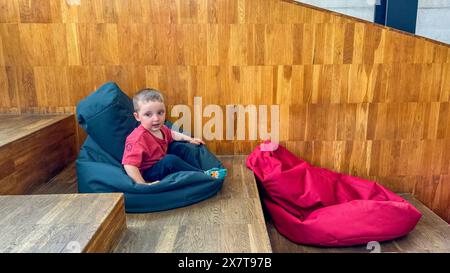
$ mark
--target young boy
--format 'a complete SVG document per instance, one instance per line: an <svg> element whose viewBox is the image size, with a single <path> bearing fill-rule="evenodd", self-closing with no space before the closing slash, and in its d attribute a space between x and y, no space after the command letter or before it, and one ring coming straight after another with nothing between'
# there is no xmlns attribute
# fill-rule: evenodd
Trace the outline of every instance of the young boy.
<svg viewBox="0 0 450 273"><path fill-rule="evenodd" d="M126 140L124 153L122 163L126 172L136 183L147 184L147 182L151 182L155 183L162 179L169 174L180 171L199 171L216 178L224 178L228 170L215 168L205 171L190 164L183 159L184 155L173 150L171 154L167 153L169 144L174 141L186 141L197 145L204 144L203 140L197 138L193 138L170 129L164 124L165 118L165 107L163 97L158 91L150 89L143 89L133 96L134 115L135 119L141 123L138 127L133 130Z"/></svg>

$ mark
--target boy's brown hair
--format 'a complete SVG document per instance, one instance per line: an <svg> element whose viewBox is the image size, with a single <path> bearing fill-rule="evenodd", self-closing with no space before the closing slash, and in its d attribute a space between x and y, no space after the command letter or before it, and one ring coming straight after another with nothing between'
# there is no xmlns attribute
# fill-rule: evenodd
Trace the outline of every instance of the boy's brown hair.
<svg viewBox="0 0 450 273"><path fill-rule="evenodd" d="M163 103L164 103L164 100L163 96L158 90L149 88L145 88L137 92L133 97L133 106L135 111L138 112L139 110L139 102L143 102L145 103L151 101L157 101Z"/></svg>

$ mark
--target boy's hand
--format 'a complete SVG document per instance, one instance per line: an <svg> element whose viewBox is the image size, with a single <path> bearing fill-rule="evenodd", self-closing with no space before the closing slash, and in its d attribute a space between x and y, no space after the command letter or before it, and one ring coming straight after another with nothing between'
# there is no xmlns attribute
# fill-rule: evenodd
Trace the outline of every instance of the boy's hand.
<svg viewBox="0 0 450 273"><path fill-rule="evenodd" d="M193 138L187 135L180 133L176 131L171 130L171 132L173 140L178 141L186 141L192 144L199 145L201 144L205 144L206 143L202 140L197 138Z"/></svg>
<svg viewBox="0 0 450 273"><path fill-rule="evenodd" d="M205 145L205 143L202 139L196 138L191 138L189 141L189 143L193 144L198 145L202 144Z"/></svg>
<svg viewBox="0 0 450 273"><path fill-rule="evenodd" d="M149 182L151 181L147 182L135 182L138 184L147 185L151 185L156 184L160 182L160 180L156 180L158 181L153 181Z"/></svg>

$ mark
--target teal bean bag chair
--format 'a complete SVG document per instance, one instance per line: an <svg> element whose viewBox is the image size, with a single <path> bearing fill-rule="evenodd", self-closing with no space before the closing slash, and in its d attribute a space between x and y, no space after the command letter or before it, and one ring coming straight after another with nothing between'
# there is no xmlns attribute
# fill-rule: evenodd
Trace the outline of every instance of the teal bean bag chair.
<svg viewBox="0 0 450 273"><path fill-rule="evenodd" d="M82 146L76 162L78 181L78 192L83 193L96 193L123 192L125 197L125 205L126 211L139 213L166 210L189 205L208 198L216 194L221 188L224 180L212 178L200 172L191 172L186 171L170 174L158 183L153 185L144 185L135 183L126 173L121 163L126 138L139 123L134 119L132 100L114 83L110 82L103 85L96 91L77 104L77 116L80 126L87 132L88 136ZM215 167L223 168L222 164L203 144L199 146L184 142L174 142L170 144L169 149L184 149L198 164L204 171ZM170 122L165 123L171 128Z"/></svg>

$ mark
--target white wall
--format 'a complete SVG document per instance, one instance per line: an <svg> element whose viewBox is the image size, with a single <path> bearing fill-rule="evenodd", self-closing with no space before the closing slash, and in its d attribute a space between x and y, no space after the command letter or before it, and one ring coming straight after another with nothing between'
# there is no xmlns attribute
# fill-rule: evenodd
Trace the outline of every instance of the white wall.
<svg viewBox="0 0 450 273"><path fill-rule="evenodd" d="M419 0L419 6L417 18L416 30L416 34L422 36L426 37L450 44L450 0Z"/></svg>
<svg viewBox="0 0 450 273"><path fill-rule="evenodd" d="M374 18L374 11L376 0L295 0L295 1L313 5L319 7L334 11L340 13L348 15L362 19L373 22Z"/></svg>
<svg viewBox="0 0 450 273"><path fill-rule="evenodd" d="M416 33L418 35L433 39L450 44L450 0L419 0L419 5L417 18ZM296 1L305 3L348 15L373 22L374 20L374 11L376 0L296 0Z"/></svg>

